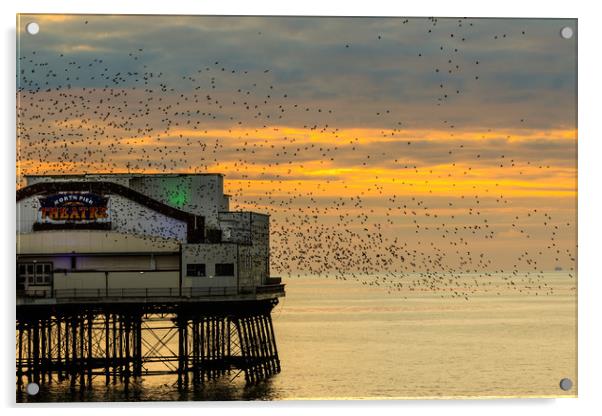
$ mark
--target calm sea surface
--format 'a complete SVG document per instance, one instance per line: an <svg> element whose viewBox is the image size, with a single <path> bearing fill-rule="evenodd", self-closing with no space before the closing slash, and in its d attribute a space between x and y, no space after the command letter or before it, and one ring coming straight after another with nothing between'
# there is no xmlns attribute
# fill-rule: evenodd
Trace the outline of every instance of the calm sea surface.
<svg viewBox="0 0 602 416"><path fill-rule="evenodd" d="M545 281L554 288L554 294L537 296L505 290L500 278L493 277L487 291L475 294L468 298L441 298L440 294L409 292L389 293L381 287L363 285L357 282L311 277L286 279L287 295L272 313L283 372L260 385L245 389L242 375L231 382L227 378L204 387L178 391L174 376L153 376L134 383L126 397L120 385L105 387L104 380L97 379L93 388L83 392L71 392L67 383L54 383L42 387L40 394L34 398L18 395L17 401L216 400L265 400L300 399L466 397L575 396L577 390L576 281L563 273L549 273ZM558 388L559 380L565 377L572 378L575 387L567 393Z"/></svg>

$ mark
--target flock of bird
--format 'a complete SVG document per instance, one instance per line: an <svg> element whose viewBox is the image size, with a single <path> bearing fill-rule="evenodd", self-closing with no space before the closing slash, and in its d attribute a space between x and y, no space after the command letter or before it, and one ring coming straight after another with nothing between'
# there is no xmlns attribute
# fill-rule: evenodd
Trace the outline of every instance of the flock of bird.
<svg viewBox="0 0 602 416"><path fill-rule="evenodd" d="M556 218L544 207L514 207L514 201L497 186L479 185L476 170L486 165L501 179L528 166L544 171L550 166L506 154L502 148L497 156L482 155L479 142L454 140L452 148L428 148L428 142L406 137L404 116L389 108L375 108L372 114L382 125L376 146L361 137L349 137L337 114L338 108L297 102L285 82L276 83L272 68L254 69L231 67L217 60L200 62L195 71L177 78L144 65L144 47L123 53L127 64L114 68L101 57L77 60L67 53L48 58L48 52L32 51L18 56L18 138L17 161L19 185L23 186L23 175L102 172L143 173L211 172L225 174L226 190L231 196L231 210L249 210L271 214L271 274L327 276L381 287L392 293L423 292L468 300L473 293L513 291L538 295L554 293L546 277L550 257L574 276L576 248L559 241L574 241L575 222ZM453 98L464 92L453 79L471 71L470 82L480 82L481 60L475 60L468 70L458 63L475 21L460 18L453 33L438 31L439 18L422 19L425 32L441 41L436 57L417 46L415 59L432 61L438 89L432 98L433 109L453 104ZM410 156L416 146L453 165L456 169L446 173ZM497 260L499 234L512 232L513 259ZM396 178L383 178L376 172L384 159L393 156ZM460 138L458 123L442 118L441 122L451 137ZM527 35L524 31L492 35L492 42ZM351 176L338 176L337 170L351 169L363 178L360 187ZM499 225L498 212L512 212L512 220ZM535 226L542 245L527 244ZM341 50L353 53L354 43L341 41ZM473 158L471 164L454 164L458 156ZM383 42L384 34L375 34L371 42ZM321 173L313 177L306 172L317 169ZM410 19L400 19L400 25L410 24ZM441 193L441 180L449 185Z"/></svg>

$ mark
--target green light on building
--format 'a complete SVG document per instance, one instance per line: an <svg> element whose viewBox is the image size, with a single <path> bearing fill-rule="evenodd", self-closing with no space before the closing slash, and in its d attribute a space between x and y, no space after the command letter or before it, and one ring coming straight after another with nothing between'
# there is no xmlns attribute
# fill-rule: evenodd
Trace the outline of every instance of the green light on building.
<svg viewBox="0 0 602 416"><path fill-rule="evenodd" d="M170 204L179 208L183 207L189 200L189 190L182 187L178 187L174 189L168 189L167 191L168 199Z"/></svg>

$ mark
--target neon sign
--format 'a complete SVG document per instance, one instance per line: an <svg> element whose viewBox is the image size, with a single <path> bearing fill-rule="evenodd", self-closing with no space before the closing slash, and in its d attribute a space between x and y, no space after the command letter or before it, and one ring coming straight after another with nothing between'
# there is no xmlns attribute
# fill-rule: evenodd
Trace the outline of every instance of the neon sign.
<svg viewBox="0 0 602 416"><path fill-rule="evenodd" d="M59 194L51 195L40 198L39 219L40 223L73 223L108 222L109 218L108 202L109 198L93 193L61 193Z"/></svg>

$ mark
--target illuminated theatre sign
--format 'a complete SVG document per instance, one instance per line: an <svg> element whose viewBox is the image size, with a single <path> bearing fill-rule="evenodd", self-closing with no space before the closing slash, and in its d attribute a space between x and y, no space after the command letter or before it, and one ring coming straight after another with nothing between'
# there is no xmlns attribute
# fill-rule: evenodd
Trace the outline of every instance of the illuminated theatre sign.
<svg viewBox="0 0 602 416"><path fill-rule="evenodd" d="M34 225L34 229L39 230L49 229L72 228L110 229L110 218L108 206L109 198L104 196L92 193L86 192L79 193L75 192L69 193L61 193L39 197L40 206L38 214L38 222Z"/></svg>

